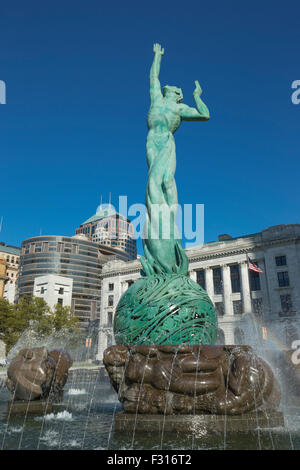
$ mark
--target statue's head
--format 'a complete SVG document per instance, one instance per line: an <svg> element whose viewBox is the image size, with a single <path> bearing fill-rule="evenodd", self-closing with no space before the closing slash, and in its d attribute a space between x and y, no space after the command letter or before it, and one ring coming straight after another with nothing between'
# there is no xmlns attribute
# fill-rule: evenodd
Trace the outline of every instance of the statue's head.
<svg viewBox="0 0 300 470"><path fill-rule="evenodd" d="M183 94L181 89L174 86L171 86L167 85L163 87L163 96L173 100L174 101L178 103L181 103L183 100Z"/></svg>

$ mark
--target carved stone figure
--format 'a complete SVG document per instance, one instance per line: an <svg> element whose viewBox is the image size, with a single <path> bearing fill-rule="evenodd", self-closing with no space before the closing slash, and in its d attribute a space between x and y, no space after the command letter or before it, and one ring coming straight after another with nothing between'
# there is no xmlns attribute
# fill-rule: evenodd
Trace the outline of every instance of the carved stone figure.
<svg viewBox="0 0 300 470"><path fill-rule="evenodd" d="M271 369L267 363L253 353L252 349L247 346L212 346L208 345L196 346L183 345L177 346L166 346L112 346L105 351L104 362L111 380L126 413L165 414L194 414L205 413L236 415L243 414L252 410L262 408L275 410L280 402L280 389Z"/></svg>
<svg viewBox="0 0 300 470"><path fill-rule="evenodd" d="M7 372L7 380L6 385L13 395L14 400L24 400L28 401L45 398L53 400L59 399L61 395L68 376L68 371L73 362L69 354L63 350L56 350L48 351L46 347L38 347L36 348L22 349L12 360L9 365Z"/></svg>

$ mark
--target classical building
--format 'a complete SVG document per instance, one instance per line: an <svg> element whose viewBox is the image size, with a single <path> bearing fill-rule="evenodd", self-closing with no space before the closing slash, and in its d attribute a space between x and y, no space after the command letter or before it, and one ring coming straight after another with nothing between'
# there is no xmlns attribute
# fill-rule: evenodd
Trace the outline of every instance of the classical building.
<svg viewBox="0 0 300 470"><path fill-rule="evenodd" d="M5 259L1 258L0 259L0 298L3 298L5 283L7 279L6 270L6 263Z"/></svg>
<svg viewBox="0 0 300 470"><path fill-rule="evenodd" d="M120 214L116 212L114 208L110 205L100 205L97 209L96 214L91 217L81 224L80 227L75 230L75 234L84 234L87 238L103 247L110 247L117 250L123 254L124 261L136 259L137 257L136 241L134 237L134 228L131 222Z"/></svg>
<svg viewBox="0 0 300 470"><path fill-rule="evenodd" d="M0 242L0 259L4 260L6 265L5 272L5 281L3 287L3 292L1 296L1 288L0 291L0 297L2 296L12 303L15 301L15 295L19 269L20 248L5 244L4 242ZM2 271L3 269L3 263L2 265Z"/></svg>
<svg viewBox="0 0 300 470"><path fill-rule="evenodd" d="M83 328L88 326L90 322L100 319L100 302L101 288L100 277L102 264L111 259L127 259L120 250L103 246L91 241L84 234L79 234L72 237L56 236L40 236L27 239L22 242L20 262L20 272L18 282L18 297L35 294L42 296L47 293L50 297L50 304L55 297L66 306L66 296L57 294L57 289L65 289L71 292L71 310L79 319ZM47 277L45 286L39 285L43 276ZM55 275L55 279L48 276Z"/></svg>
<svg viewBox="0 0 300 470"><path fill-rule="evenodd" d="M277 341L281 346L290 348L293 340L299 338L298 327L300 316L300 224L274 226L255 234L232 238L228 235L220 235L218 241L186 249L189 260L189 275L205 289L213 302L217 311L219 327L218 342L225 344L239 344L248 343L256 337L255 341ZM97 360L102 361L104 349L113 343L113 321L115 309L122 294L140 275L141 264L139 260L125 263L118 261L107 262L103 267L101 274L101 312ZM249 269L248 258L259 266L261 273Z"/></svg>

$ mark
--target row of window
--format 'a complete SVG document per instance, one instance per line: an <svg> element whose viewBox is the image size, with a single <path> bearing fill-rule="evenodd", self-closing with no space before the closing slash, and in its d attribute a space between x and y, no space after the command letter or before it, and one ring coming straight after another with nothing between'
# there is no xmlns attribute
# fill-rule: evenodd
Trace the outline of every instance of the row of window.
<svg viewBox="0 0 300 470"><path fill-rule="evenodd" d="M231 265L230 268L230 272L232 292L235 293L241 292L240 270L239 265ZM215 295L223 293L223 288L222 273L221 268L213 268L213 279L214 293ZM249 274L250 287L251 291L257 291L261 290L260 279L259 273L251 270L250 269ZM277 271L278 285L280 287L288 287L290 284L288 271ZM205 290L205 275L204 270L198 270L197 273L197 281Z"/></svg>
<svg viewBox="0 0 300 470"><path fill-rule="evenodd" d="M44 294L46 292L46 288L43 286L41 286L40 290L40 294ZM60 287L58 291L59 296L60 295L63 295L64 293L64 288L62 287Z"/></svg>
<svg viewBox="0 0 300 470"><path fill-rule="evenodd" d="M281 309L283 313L289 313L293 312L293 306L291 296L290 294L283 294L285 295L280 295ZM252 299L252 312L257 315L261 315L263 312L263 298ZM243 314L242 300L232 301L233 307L233 314ZM218 315L223 317L224 313L224 302L216 302L215 307Z"/></svg>
<svg viewBox="0 0 300 470"><path fill-rule="evenodd" d="M235 293L241 292L241 288L240 273L239 265L231 265L230 268L230 272L232 292ZM223 289L222 272L221 268L213 268L213 279L214 295L223 294ZM257 291L261 290L259 273L251 270L249 273L250 287L251 291ZM200 284L203 289L206 289L205 276L204 270L198 270L197 273L197 283Z"/></svg>
<svg viewBox="0 0 300 470"><path fill-rule="evenodd" d="M12 264L19 264L19 258L14 256L8 256L7 254L6 258L6 262Z"/></svg>
<svg viewBox="0 0 300 470"><path fill-rule="evenodd" d="M59 253L81 254L89 256L97 256L97 247L91 246L84 244L84 245L76 243L66 242L62 242L52 243L48 241L39 241L41 242L28 243L24 244L22 248L22 254L45 253L43 252L55 251Z"/></svg>
<svg viewBox="0 0 300 470"><path fill-rule="evenodd" d="M261 315L263 311L263 302L262 298L255 298L257 299L252 299L252 312L256 314L257 315ZM232 302L233 308L233 314L236 315L241 315L243 312L243 307L242 302L241 300L237 300ZM224 303L222 302L217 302L216 301L215 306L216 311L219 316L223 316L225 312L224 307Z"/></svg>

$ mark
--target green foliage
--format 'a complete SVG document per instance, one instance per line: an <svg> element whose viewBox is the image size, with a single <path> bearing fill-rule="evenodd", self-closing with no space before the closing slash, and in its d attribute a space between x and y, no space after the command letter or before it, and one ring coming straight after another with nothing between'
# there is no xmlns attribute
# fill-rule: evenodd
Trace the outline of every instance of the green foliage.
<svg viewBox="0 0 300 470"><path fill-rule="evenodd" d="M19 304L11 304L5 299L0 299L0 338L6 345L6 352L8 352L16 343L24 331L29 327L41 337L45 337L63 329L74 334L74 338L79 336L78 319L71 314L69 307L64 307L59 304L57 304L52 311L45 301L41 298L29 296L20 299Z"/></svg>

